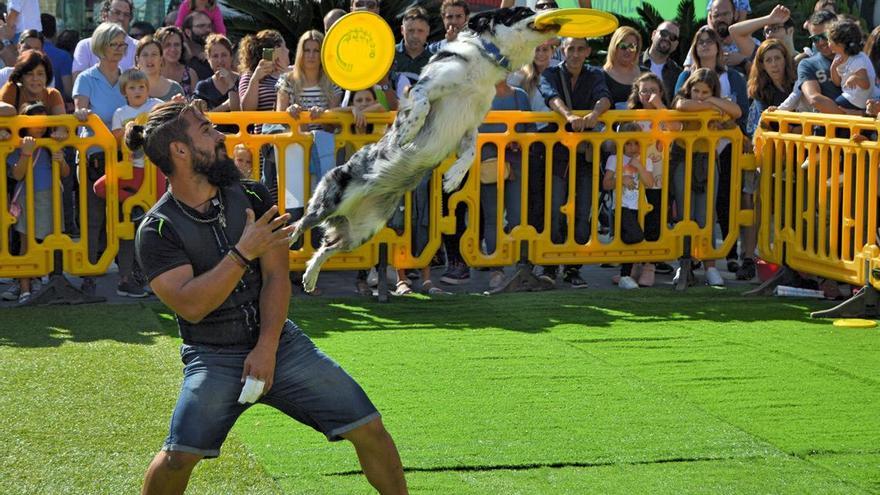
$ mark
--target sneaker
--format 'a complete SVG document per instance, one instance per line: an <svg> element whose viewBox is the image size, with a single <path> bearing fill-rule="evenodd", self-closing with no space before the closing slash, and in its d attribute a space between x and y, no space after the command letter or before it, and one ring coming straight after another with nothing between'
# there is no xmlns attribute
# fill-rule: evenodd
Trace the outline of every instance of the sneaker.
<svg viewBox="0 0 880 495"><path fill-rule="evenodd" d="M660 274L670 274L674 272L674 268L669 264L665 262L655 263L655 273Z"/></svg>
<svg viewBox="0 0 880 495"><path fill-rule="evenodd" d="M92 296L96 295L96 289L97 291L96 283L95 279L90 277L84 277L81 284L80 289L83 293L87 295Z"/></svg>
<svg viewBox="0 0 880 495"><path fill-rule="evenodd" d="M729 273L737 273L740 267L740 265L737 259L733 258L728 258L726 261L727 265L727 269Z"/></svg>
<svg viewBox="0 0 880 495"><path fill-rule="evenodd" d="M122 281L117 287L116 294L120 296L130 297L135 298L141 298L148 297L147 292L140 286L132 282L126 281Z"/></svg>
<svg viewBox="0 0 880 495"><path fill-rule="evenodd" d="M572 288L579 289L588 287L587 283L580 275L579 270L572 270L563 275L563 281L570 284Z"/></svg>
<svg viewBox="0 0 880 495"><path fill-rule="evenodd" d="M706 281L707 285L714 287L722 287L725 285L720 273L716 267L708 267L706 270Z"/></svg>
<svg viewBox="0 0 880 495"><path fill-rule="evenodd" d="M470 280L470 268L463 262L459 262L454 265L445 273L441 276L440 280L445 283L455 285L467 284Z"/></svg>
<svg viewBox="0 0 880 495"><path fill-rule="evenodd" d="M638 279L638 285L641 287L652 287L655 282L655 273L656 269L654 264L650 263L645 263L642 268L641 274Z"/></svg>
<svg viewBox="0 0 880 495"><path fill-rule="evenodd" d="M538 280L544 288L549 289L555 288L556 281L554 276L552 276L545 272L538 276Z"/></svg>
<svg viewBox="0 0 880 495"><path fill-rule="evenodd" d="M756 265L755 261L751 258L745 258L742 264L736 272L736 276L737 280L751 280L755 278L756 274Z"/></svg>
<svg viewBox="0 0 880 495"><path fill-rule="evenodd" d="M370 269L370 270L367 276L366 282L369 287L378 287L378 273L375 267Z"/></svg>
<svg viewBox="0 0 880 495"><path fill-rule="evenodd" d="M31 298L31 292L22 292L18 298L18 304L24 304L28 302Z"/></svg>
<svg viewBox="0 0 880 495"><path fill-rule="evenodd" d="M362 296L373 296L373 291L369 286L366 280L360 279L356 281L356 288L355 286L356 293Z"/></svg>
<svg viewBox="0 0 880 495"><path fill-rule="evenodd" d="M489 277L489 282L488 286L491 291L500 287L504 284L505 278L504 272L500 270L493 270Z"/></svg>
<svg viewBox="0 0 880 495"><path fill-rule="evenodd" d="M629 290L634 289L639 289L639 284L632 277L628 276L624 276L620 278L618 285L621 289L625 289Z"/></svg>
<svg viewBox="0 0 880 495"><path fill-rule="evenodd" d="M19 299L20 293L20 288L18 284L14 284L5 291L0 296L3 300L10 301L15 301Z"/></svg>

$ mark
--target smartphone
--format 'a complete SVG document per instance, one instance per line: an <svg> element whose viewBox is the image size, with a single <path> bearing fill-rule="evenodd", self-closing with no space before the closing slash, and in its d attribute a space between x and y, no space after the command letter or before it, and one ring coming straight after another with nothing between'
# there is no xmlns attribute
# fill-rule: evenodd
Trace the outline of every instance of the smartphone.
<svg viewBox="0 0 880 495"><path fill-rule="evenodd" d="M264 48L262 51L262 59L265 60L272 61L274 58L274 48Z"/></svg>

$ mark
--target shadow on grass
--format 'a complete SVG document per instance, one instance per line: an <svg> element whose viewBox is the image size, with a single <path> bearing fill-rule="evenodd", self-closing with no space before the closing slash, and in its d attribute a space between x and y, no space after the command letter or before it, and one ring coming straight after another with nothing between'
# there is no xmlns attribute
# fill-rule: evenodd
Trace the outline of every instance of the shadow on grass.
<svg viewBox="0 0 880 495"><path fill-rule="evenodd" d="M652 323L676 321L739 322L745 323L778 320L800 321L806 324L826 325L822 320L810 320L808 312L831 305L818 301L768 298L745 298L737 294L708 289L695 289L682 294L664 290L629 292L617 291L568 291L510 294L493 296L467 295L427 298L422 296L395 298L389 304L361 298L295 298L291 303L290 317L310 335L319 338L333 333L355 331L411 331L444 329L452 331L476 331L487 328L529 333L541 333L562 325L576 325L602 328L619 321ZM110 340L122 343L152 345L159 336L178 337L177 323L171 311L160 302L142 302L136 304L114 305L50 306L0 311L0 346L25 347L55 347L70 342L77 343Z"/></svg>
<svg viewBox="0 0 880 495"><path fill-rule="evenodd" d="M98 304L75 306L51 306L16 308L0 311L0 346L29 348L56 347L69 343L84 343L104 341L111 341L127 344L153 345L158 337L166 335L177 336L177 326L174 320L170 320L150 307L162 306L158 303L137 303L121 305Z"/></svg>
<svg viewBox="0 0 880 495"><path fill-rule="evenodd" d="M674 321L741 322L746 323L779 320L800 321L806 324L826 325L822 320L810 320L808 312L830 306L820 301L769 298L750 298L713 289L695 289L683 294L663 290L631 292L615 291L568 291L510 294L493 296L465 295L432 298L408 297L394 298L391 303L383 304L358 298L332 299L313 298L293 301L290 317L312 337L321 337L334 332L394 330L417 331L421 329L475 330L490 328L529 333L541 333L563 325L579 325L587 327L606 327L617 321L653 323Z"/></svg>

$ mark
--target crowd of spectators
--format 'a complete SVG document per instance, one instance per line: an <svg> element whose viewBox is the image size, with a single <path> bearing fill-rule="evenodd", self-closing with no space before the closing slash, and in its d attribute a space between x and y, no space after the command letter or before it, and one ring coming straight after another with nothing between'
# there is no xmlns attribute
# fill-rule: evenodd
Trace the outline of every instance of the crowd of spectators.
<svg viewBox="0 0 880 495"><path fill-rule="evenodd" d="M444 0L440 9L444 28L441 38L431 39L428 12L416 6L403 14L392 69L374 88L351 93L336 86L322 70L320 52L324 33L314 30L302 33L292 54L280 32L266 29L246 36L235 45L227 36L221 8L214 0L187 0L158 27L134 18L132 0L105 0L101 5L101 23L90 37L78 40L75 32L57 32L54 16L39 13L36 0L13 0L1 30L0 115L70 113L83 121L96 114L118 137L125 124L160 102L183 98L203 100L210 112L285 111L295 118L306 113L316 117L329 110L353 113L356 133L382 133L380 126L366 125L365 113L395 110L433 54L455 39L466 23L471 10L465 0ZM583 38L554 39L535 48L533 60L498 84L493 109L557 112L569 133L582 133L601 128L601 116L610 109L675 109L685 112L712 110L719 115L713 127L739 127L749 139L760 123L761 113L775 109L854 114L877 113L880 30L867 34L857 18L836 14L833 1L821 0L802 28L809 34L809 47L795 46L795 26L788 8L778 5L767 16L751 18L748 0L711 0L706 22L690 40L681 39L678 24L664 20L645 40L633 27L620 27L611 35L603 65L591 65L592 45ZM724 139L715 146L672 144L666 175L659 142L643 150L636 141L595 153L588 141L575 147L536 144L525 150L513 142L502 151L491 145L480 150L481 161L505 172L481 175L480 229L482 250L495 252L498 232L526 221L540 231L549 228L552 241L563 242L571 230L577 243L590 242L591 222L598 221L603 235L618 236L626 243L658 239L662 198L669 197L671 223L688 217L703 226L709 217L718 223L722 237L729 234L732 155L740 152ZM52 219L48 196L52 165L86 168L86 187L76 185L77 173L63 173L63 224L66 232L79 236L78 191L86 193L89 261L98 261L105 243L104 151L96 148L79 155L72 150L48 155L33 147L32 137L66 138L65 129L30 129L20 148L7 158L8 191L20 204L25 175L34 173L35 219L22 218L15 230L21 234L29 221L36 221L36 242L46 235ZM315 181L351 153L350 143L334 143L335 128L311 123L299 128L315 137L308 165ZM469 282L471 271L458 250L467 218L464 204L458 204L456 234L446 236L432 266L445 265L440 281L451 286ZM277 199L277 150L238 147L232 153L246 175L265 182ZM726 278L755 278L755 230L741 231L740 241L725 257ZM121 272L117 293L134 298L149 295L135 265L131 241L121 241L116 261ZM412 214L413 247L419 252L428 241L429 184L427 179L414 190ZM614 281L627 290L654 284L655 273L672 273L671 264L624 265ZM432 294L446 292L431 280L430 269L418 271L397 270L390 275L398 293L407 294L421 277L421 291ZM612 232L613 221L591 209L594 180L605 201L622 203L621 232ZM23 280L2 294L4 299L26 302L38 281ZM576 288L587 287L579 264L561 267L562 282ZM359 272L354 282L358 293L371 294L379 273ZM702 260L708 285L722 286L725 279L714 260ZM379 12L381 0L351 0L350 11ZM547 287L556 286L559 266L543 266L538 276ZM754 205L755 177L743 179L742 204ZM522 132L557 132L556 124L545 122L516 128ZM143 170L121 188L120 198L135 193L143 180ZM715 190L705 190L705 164L715 163ZM651 131L651 122L634 122L617 129L627 132ZM560 208L574 195L573 230ZM504 283L505 271L495 268L490 277L490 290ZM639 190L653 207L640 223ZM325 31L346 12L336 8L324 18ZM691 212L682 211L685 183L692 187ZM537 0L533 7L540 11L558 7L554 0ZM98 279L85 277L81 290L94 294ZM13 253L28 249L21 236L13 236ZM668 122L661 130L689 129L690 123ZM690 182L684 175L687 152L694 163ZM675 57L680 43L690 44L685 60ZM405 222L399 214L388 225L400 230ZM550 192L550 215L544 216L545 190ZM255 132L277 132L276 126L257 126ZM505 132L496 126L484 125L479 132ZM504 203L495 197L503 182ZM143 168L143 158L134 157L135 168ZM530 163L524 178L522 163ZM448 209L448 194L441 204Z"/></svg>

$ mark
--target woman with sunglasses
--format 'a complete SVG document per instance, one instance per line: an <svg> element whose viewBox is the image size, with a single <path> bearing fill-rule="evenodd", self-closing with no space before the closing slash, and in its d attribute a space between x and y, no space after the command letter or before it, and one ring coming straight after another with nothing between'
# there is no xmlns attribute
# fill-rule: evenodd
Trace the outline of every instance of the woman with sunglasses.
<svg viewBox="0 0 880 495"><path fill-rule="evenodd" d="M620 26L613 34L610 41L605 63L603 67L606 83L611 93L612 106L616 109L625 109L635 81L641 74L641 69L639 65L639 55L642 49L642 40L640 35L634 28L627 26Z"/></svg>
<svg viewBox="0 0 880 495"><path fill-rule="evenodd" d="M725 66L722 39L716 31L706 25L697 30L689 51L689 58L693 62L679 77L676 87L677 94L691 74L700 68L708 68L718 76L720 83L720 97L732 101L741 110L738 114L732 116L743 131L749 107L749 102L745 79L737 70L730 70ZM721 229L722 238L726 238L730 229L730 186L733 149L729 140L721 139L717 147L719 172L718 191L715 204L718 221ZM735 244L726 255L728 272L736 273L740 267Z"/></svg>

